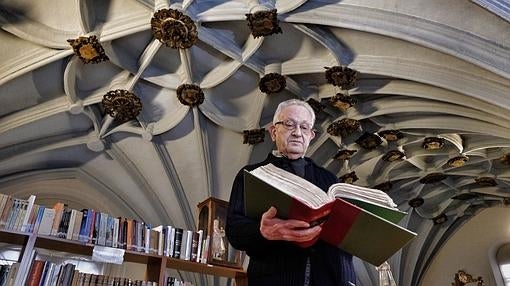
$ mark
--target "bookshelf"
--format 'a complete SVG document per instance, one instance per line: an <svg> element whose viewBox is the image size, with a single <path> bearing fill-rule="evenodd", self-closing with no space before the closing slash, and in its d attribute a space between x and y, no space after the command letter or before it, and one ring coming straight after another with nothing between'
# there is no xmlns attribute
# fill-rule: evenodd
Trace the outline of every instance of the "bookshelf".
<svg viewBox="0 0 510 286"><path fill-rule="evenodd" d="M247 286L246 274L240 263L240 255L236 255L236 261L226 265L212 263L216 260L208 260L210 238L204 235L204 230L193 231L171 226L156 226L129 218L117 217L92 209L77 210L69 208L63 202L57 202L52 208L35 203L35 195L31 195L28 199L15 198L9 195L0 194L0 242L19 246L21 250L16 263L16 271L12 271L10 281L14 281L15 285L20 285L28 276L33 283L38 283L33 277L41 278L41 272L54 266L53 261L45 261L42 271L36 254L41 250L64 253L64 256L80 255L93 258L98 257L108 257L105 261L118 263L131 262L147 266L143 280L150 286L154 281L163 286L167 284L166 275L168 269L234 279L236 286ZM71 265L65 272L66 277L62 279L73 279L78 276L73 274L80 271L74 269L75 265ZM37 263L38 268L30 268ZM123 280L127 277L116 277ZM58 270L63 265L58 264ZM61 279L61 273L57 278Z"/></svg>
<svg viewBox="0 0 510 286"><path fill-rule="evenodd" d="M125 250L124 261L145 264L147 268L145 280L157 281L159 285L166 285L165 276L166 268L203 274L230 278L234 279L236 286L247 286L247 280L245 270L188 261L170 257ZM91 256L95 245L86 243L49 236L21 232L8 230L0 230L0 242L19 245L23 248L20 257L20 267L30 267L30 261L25 261L30 258L30 254L34 248L40 248L82 255Z"/></svg>

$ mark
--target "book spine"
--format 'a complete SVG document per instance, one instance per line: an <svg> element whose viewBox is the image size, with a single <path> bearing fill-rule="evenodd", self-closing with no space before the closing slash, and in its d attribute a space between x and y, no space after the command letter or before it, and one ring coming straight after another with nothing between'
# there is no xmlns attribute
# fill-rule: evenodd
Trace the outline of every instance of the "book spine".
<svg viewBox="0 0 510 286"><path fill-rule="evenodd" d="M20 207L20 203L18 199L13 199L13 203L12 208L9 214L6 224L6 229L12 229L13 223L14 225L13 221L15 221L15 217L16 217Z"/></svg>
<svg viewBox="0 0 510 286"><path fill-rule="evenodd" d="M2 210L2 214L0 220L0 228L6 228L8 218L10 213L13 206L13 197L9 195L8 195L6 199L6 201L4 209Z"/></svg>
<svg viewBox="0 0 510 286"><path fill-rule="evenodd" d="M152 247L153 239L153 233L151 233L151 229L150 224L147 224L144 229L143 231L144 233L144 242L143 240L144 248L143 246L145 254L146 253L152 253L153 251Z"/></svg>
<svg viewBox="0 0 510 286"><path fill-rule="evenodd" d="M44 213L45 209L47 209L43 206L40 206L38 210L38 213L34 223L30 231L31 232L33 233L38 232L40 226Z"/></svg>
<svg viewBox="0 0 510 286"><path fill-rule="evenodd" d="M45 208L43 213L43 217L41 218L41 222L38 229L38 233L42 235L50 235L51 233L53 223L55 216L55 209L51 208Z"/></svg>
<svg viewBox="0 0 510 286"><path fill-rule="evenodd" d="M191 247L190 260L195 261L197 260L198 253L199 239L199 233L197 232L192 232Z"/></svg>
<svg viewBox="0 0 510 286"><path fill-rule="evenodd" d="M74 225L73 229L72 238L70 239L75 240L79 240L79 236L81 231L81 227L83 220L83 211L77 211Z"/></svg>
<svg viewBox="0 0 510 286"><path fill-rule="evenodd" d="M107 214L107 219L105 235L105 246L110 247L112 247L113 243L113 235L114 219L113 217Z"/></svg>
<svg viewBox="0 0 510 286"><path fill-rule="evenodd" d="M181 252L181 247L183 236L183 229L181 228L177 228L175 229L174 244L174 249L172 257L175 258L180 258Z"/></svg>
<svg viewBox="0 0 510 286"><path fill-rule="evenodd" d="M39 204L34 204L32 208L30 216L25 229L25 232L30 233L32 233L38 216L39 215L39 211L42 206L38 205Z"/></svg>
<svg viewBox="0 0 510 286"><path fill-rule="evenodd" d="M87 209L82 209L82 214L83 212L78 239L79 241L84 242L86 243L88 240L88 231L87 233L88 228L87 225L90 220L89 215L89 210Z"/></svg>
<svg viewBox="0 0 510 286"><path fill-rule="evenodd" d="M94 223L92 229L92 238L91 243L94 244L98 244L98 240L100 228L101 216L101 214L98 210L94 215Z"/></svg>
<svg viewBox="0 0 510 286"><path fill-rule="evenodd" d="M19 209L13 222L11 229L14 230L19 231L21 228L21 222L26 213L28 204L29 203L25 200L19 200Z"/></svg>
<svg viewBox="0 0 510 286"><path fill-rule="evenodd" d="M175 227L171 227L170 229L169 240L169 246L168 255L169 257L173 257L175 242L175 232L176 228Z"/></svg>
<svg viewBox="0 0 510 286"><path fill-rule="evenodd" d="M30 216L32 212L32 209L34 205L36 197L35 195L31 195L27 201L28 204L27 205L26 214L24 218L23 219L21 229L22 232L26 232L29 226L28 223Z"/></svg>
<svg viewBox="0 0 510 286"><path fill-rule="evenodd" d="M120 247L119 242L119 230L120 222L119 218L113 218L113 224L112 241L112 247L116 248L119 247Z"/></svg>
<svg viewBox="0 0 510 286"><path fill-rule="evenodd" d="M163 228L161 228L161 230L156 232L158 238L157 243L157 249L156 254L159 255L163 255L164 249L164 241Z"/></svg>
<svg viewBox="0 0 510 286"><path fill-rule="evenodd" d="M108 216L106 213L100 212L99 213L100 219L98 232L97 243L99 245L105 246L106 244L106 232L108 220Z"/></svg>
<svg viewBox="0 0 510 286"><path fill-rule="evenodd" d="M197 256L195 261L197 262L201 262L202 252L204 239L203 235L204 231L202 230L198 230L198 245Z"/></svg>
<svg viewBox="0 0 510 286"><path fill-rule="evenodd" d="M89 214L90 220L88 224L88 243L92 243L93 244L95 243L94 238L94 232L96 220L96 216L97 212L93 209L89 209Z"/></svg>
<svg viewBox="0 0 510 286"><path fill-rule="evenodd" d="M53 208L55 211L55 215L52 226L50 235L55 236L57 236L58 232L58 231L62 217L64 208L64 204L60 202L59 202L55 204Z"/></svg>
<svg viewBox="0 0 510 286"><path fill-rule="evenodd" d="M34 260L28 274L28 276L26 279L26 286L37 286L39 285L44 267L45 262L41 260Z"/></svg>

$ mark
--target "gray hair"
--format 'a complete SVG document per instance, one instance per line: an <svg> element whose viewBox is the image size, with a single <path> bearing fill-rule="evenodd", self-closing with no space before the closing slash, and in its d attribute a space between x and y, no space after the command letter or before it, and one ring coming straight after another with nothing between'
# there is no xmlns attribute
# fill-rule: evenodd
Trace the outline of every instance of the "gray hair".
<svg viewBox="0 0 510 286"><path fill-rule="evenodd" d="M304 107L310 114L312 119L312 123L311 121L312 127L315 123L315 113L311 106L306 102L301 100L295 99L291 99L284 101L279 104L274 114L273 120L273 124L274 124L279 121L279 116L283 109L289 106L294 106L292 105L300 106Z"/></svg>

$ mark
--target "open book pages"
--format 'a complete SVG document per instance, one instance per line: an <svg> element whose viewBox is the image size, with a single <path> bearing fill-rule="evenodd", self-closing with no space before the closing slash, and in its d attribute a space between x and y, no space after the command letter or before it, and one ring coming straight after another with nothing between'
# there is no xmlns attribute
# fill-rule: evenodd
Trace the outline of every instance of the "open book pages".
<svg viewBox="0 0 510 286"><path fill-rule="evenodd" d="M335 199L330 197L318 187L302 178L275 166L272 164L267 164L250 171L250 173L269 184L292 197L297 199L311 208L317 209L324 205L325 203L333 201Z"/></svg>
<svg viewBox="0 0 510 286"><path fill-rule="evenodd" d="M397 206L387 194L379 190L343 183L337 183L332 185L329 189L327 194L318 187L303 178L277 167L272 164L266 164L249 172L264 181L285 193L297 199L313 209L317 209L329 202L333 201L336 197L347 199L351 199L368 202L391 208L393 208Z"/></svg>
<svg viewBox="0 0 510 286"><path fill-rule="evenodd" d="M333 185L329 189L328 194L333 197L338 197L346 199L352 199L364 201L373 203L392 208L397 207L397 206L389 196L385 193L379 190L349 184L343 183L338 183Z"/></svg>

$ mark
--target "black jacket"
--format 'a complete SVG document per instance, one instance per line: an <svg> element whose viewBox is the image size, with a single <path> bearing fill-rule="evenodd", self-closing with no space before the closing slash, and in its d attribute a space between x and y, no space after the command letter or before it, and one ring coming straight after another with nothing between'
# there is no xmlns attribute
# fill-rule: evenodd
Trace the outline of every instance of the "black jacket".
<svg viewBox="0 0 510 286"><path fill-rule="evenodd" d="M307 258L310 257L311 271L311 286L352 285L347 282L356 283L356 279L351 255L346 253L339 249L320 240L312 246L307 248L300 247L291 242L266 240L260 233L260 220L254 220L244 216L243 169L250 170L269 163L288 171L295 173L289 159L276 157L270 154L263 162L247 166L238 172L233 184L228 211L226 233L230 243L237 249L245 251L250 258L248 273L249 286L268 286L272 285L283 286L296 286L304 285L305 268ZM338 182L336 176L322 167L318 166L309 158L305 158L306 162L305 169L305 179L313 183L326 192L331 184Z"/></svg>

